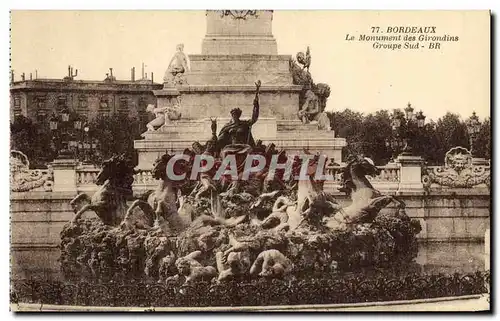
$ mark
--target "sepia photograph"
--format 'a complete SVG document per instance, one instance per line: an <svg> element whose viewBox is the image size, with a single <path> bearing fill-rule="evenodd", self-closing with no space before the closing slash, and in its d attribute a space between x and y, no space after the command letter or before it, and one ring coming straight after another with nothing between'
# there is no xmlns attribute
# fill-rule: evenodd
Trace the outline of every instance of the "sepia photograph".
<svg viewBox="0 0 500 321"><path fill-rule="evenodd" d="M490 311L491 178L492 138L491 45L492 15L488 10L423 11L345 10L11 10L10 15L10 310L15 312L132 311L302 312L306 311L345 312Z"/></svg>

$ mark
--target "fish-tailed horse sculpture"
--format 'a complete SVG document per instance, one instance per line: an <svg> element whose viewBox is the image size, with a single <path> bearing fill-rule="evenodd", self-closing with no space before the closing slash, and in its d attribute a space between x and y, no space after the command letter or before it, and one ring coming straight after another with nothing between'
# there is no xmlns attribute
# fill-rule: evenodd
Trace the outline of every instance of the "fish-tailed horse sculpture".
<svg viewBox="0 0 500 321"><path fill-rule="evenodd" d="M179 232L187 228L190 222L190 218L183 218L179 215L177 206L178 198L178 191L181 186L185 184L185 180L176 181L168 178L167 171L167 163L175 156L165 153L154 162L152 173L152 177L160 181L156 189L147 194L147 200L141 199L135 200L131 205L128 210L130 214L138 207L143 211L146 216L155 216L155 224L159 225L161 221L167 221L169 229L173 232ZM184 174L188 177L187 169L189 162L181 159L177 159L172 169L176 175ZM186 150L184 154L188 154Z"/></svg>
<svg viewBox="0 0 500 321"><path fill-rule="evenodd" d="M393 196L389 195L384 195L374 188L366 176L376 176L380 170L376 167L371 159L357 155L351 158L343 172L343 190L351 197L352 201L351 205L343 208L327 221L326 225L331 228L336 228L341 224L365 223L372 222L381 210L391 203L395 203L400 211L405 208L405 203Z"/></svg>
<svg viewBox="0 0 500 321"><path fill-rule="evenodd" d="M323 178L317 176L325 174L326 159L324 155L321 163L321 156L318 154L307 160L307 164L303 164L303 160L295 159L292 173L298 177L296 184L297 192L297 203L296 207L292 209L288 208L289 216L289 223L291 230L300 227L312 210L317 208L321 202L322 215L328 215L339 210L340 206L331 195L324 193L323 188L324 183ZM304 150L306 155L310 155L309 151Z"/></svg>
<svg viewBox="0 0 500 321"><path fill-rule="evenodd" d="M134 165L123 155L115 156L103 162L101 170L97 175L96 182L100 187L91 198L88 194L80 194L73 199L70 203L76 213L71 222L76 222L86 211L94 211L105 225L116 226L120 224L126 214L127 208L127 201L133 196L132 187L134 179Z"/></svg>
<svg viewBox="0 0 500 321"><path fill-rule="evenodd" d="M179 180L174 180L166 173L169 169L167 165L174 155L165 154L156 160L152 172L152 176L159 181L157 189L147 194L147 200L141 199L136 200L132 203L127 212L127 217L140 216L131 214L139 207L146 217L155 216L155 225L167 229L170 235L177 235L189 228L202 227L208 225L225 225L229 226L236 225L243 221L245 217L241 217L230 219L225 219L212 213L215 216L201 215L195 218L195 213L189 210L184 210L184 207L190 207L185 202L185 196L181 196L179 200L179 191L183 186L189 182L193 161L193 154L190 150L186 149L183 154L189 156L189 160L177 159L171 169L175 175L185 175L185 179ZM129 227L133 227L135 219L131 219L129 223L126 219L124 222Z"/></svg>
<svg viewBox="0 0 500 321"><path fill-rule="evenodd" d="M309 221L313 225L323 225L332 230L345 228L347 224L367 223L372 222L380 211L392 202L397 204L399 210L404 209L405 204L394 196L384 195L374 188L366 176L375 176L380 172L371 159L358 156L352 157L344 170L343 190L351 197L352 201L351 205L344 207L337 203L333 195L323 192L323 180L315 176L325 174L325 162L321 164L318 155L307 162L305 177L301 177L297 183L297 206L293 209L288 208L288 224L292 230L302 226L305 221ZM296 164L293 172L297 172L298 167ZM301 161L295 163L301 165Z"/></svg>

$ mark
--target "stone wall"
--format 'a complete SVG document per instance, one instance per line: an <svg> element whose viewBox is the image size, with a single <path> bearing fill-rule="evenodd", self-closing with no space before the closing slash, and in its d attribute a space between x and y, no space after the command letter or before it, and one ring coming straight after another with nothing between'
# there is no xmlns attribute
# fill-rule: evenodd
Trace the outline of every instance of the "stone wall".
<svg viewBox="0 0 500 321"><path fill-rule="evenodd" d="M490 226L490 195L486 189L476 188L465 190L451 190L444 192L435 192L428 194L422 192L416 193L401 193L397 196L407 204L407 215L420 220L423 229L418 238L430 241L484 241L485 232ZM77 194L69 192L31 192L27 193L11 193L11 243L14 248L23 248L56 247L59 243L59 233L64 225L74 215L68 203ZM350 202L345 195L336 193L337 200L347 206ZM383 210L394 210L389 207ZM138 189L138 193L143 191Z"/></svg>
<svg viewBox="0 0 500 321"><path fill-rule="evenodd" d="M75 193L67 192L29 192L25 193L11 193L11 243L13 247L30 247L34 248L47 247L53 247L58 245L60 240L59 234L63 227L73 215L69 202L75 195Z"/></svg>

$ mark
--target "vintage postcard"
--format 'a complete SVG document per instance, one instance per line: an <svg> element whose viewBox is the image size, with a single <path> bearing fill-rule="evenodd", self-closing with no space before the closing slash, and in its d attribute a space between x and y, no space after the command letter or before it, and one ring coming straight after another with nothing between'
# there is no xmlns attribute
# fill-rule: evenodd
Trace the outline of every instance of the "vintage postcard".
<svg viewBox="0 0 500 321"><path fill-rule="evenodd" d="M10 303L11 311L490 311L491 121L490 117L491 17L490 11L325 11L233 10L172 11L11 11L10 140Z"/></svg>

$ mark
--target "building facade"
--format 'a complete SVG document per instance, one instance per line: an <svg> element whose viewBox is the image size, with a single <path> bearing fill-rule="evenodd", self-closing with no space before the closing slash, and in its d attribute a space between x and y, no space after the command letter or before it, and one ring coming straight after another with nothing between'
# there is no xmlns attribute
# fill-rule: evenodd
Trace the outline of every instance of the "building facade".
<svg viewBox="0 0 500 321"><path fill-rule="evenodd" d="M124 81L107 76L104 81L93 81L75 80L71 77L66 77L62 79L40 79L24 80L12 82L10 87L11 99L10 113L12 121L16 116L22 115L37 123L48 122L52 115L58 116L65 108L90 120L99 115L111 115L117 113L124 114L130 117L136 117L145 121L151 116L146 111L146 105L157 103L152 90L161 89L164 84L159 84L147 79Z"/></svg>

